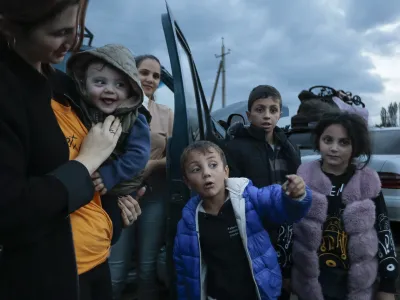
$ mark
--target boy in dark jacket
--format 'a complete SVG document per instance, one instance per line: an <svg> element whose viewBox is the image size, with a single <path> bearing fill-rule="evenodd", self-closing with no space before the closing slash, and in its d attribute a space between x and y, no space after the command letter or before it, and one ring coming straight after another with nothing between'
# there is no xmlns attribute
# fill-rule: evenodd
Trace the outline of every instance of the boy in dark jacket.
<svg viewBox="0 0 400 300"><path fill-rule="evenodd" d="M234 139L227 142L225 150L232 177L248 177L257 188L274 184L281 184L285 181L288 174L295 174L301 162L298 149L290 143L285 134L280 128L276 126L281 115L282 103L282 97L277 89L268 85L261 85L254 88L249 95L247 116L250 123L250 127L241 127L234 134ZM272 242L277 252L284 279L290 278L290 256L292 241L292 224L286 224L278 225L269 223L267 220L263 220L265 227L268 231ZM284 290L280 299L289 299L288 286L288 280L284 281Z"/></svg>
<svg viewBox="0 0 400 300"><path fill-rule="evenodd" d="M181 157L181 167L185 182L191 190L199 194L188 201L182 212L182 218L178 223L174 249L174 259L177 276L177 300L244 300L276 300L281 292L282 277L276 253L260 220L267 219L275 223L298 221L306 215L311 205L311 194L301 178L295 175L288 175L286 181L282 186L277 184L259 188L255 187L248 178L229 178L229 171L223 151L216 145L208 141L199 141L187 146Z"/></svg>

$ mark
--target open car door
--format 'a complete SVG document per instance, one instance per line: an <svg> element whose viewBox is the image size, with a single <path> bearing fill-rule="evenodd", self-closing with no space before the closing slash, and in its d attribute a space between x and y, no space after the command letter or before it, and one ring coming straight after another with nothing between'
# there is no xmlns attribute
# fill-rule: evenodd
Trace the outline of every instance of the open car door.
<svg viewBox="0 0 400 300"><path fill-rule="evenodd" d="M167 13L162 15L162 23L168 50L173 78L175 110L174 115L173 136L168 140L167 153L167 181L169 189L169 194L167 208L167 234L166 238L167 250L167 260L169 283L171 299L176 299L175 269L172 258L173 247L177 224L181 217L183 208L191 195L189 190L184 183L180 165L180 157L185 147L197 140L202 140L206 139L210 121L210 116L205 98L189 46L183 34L173 16L167 3Z"/></svg>

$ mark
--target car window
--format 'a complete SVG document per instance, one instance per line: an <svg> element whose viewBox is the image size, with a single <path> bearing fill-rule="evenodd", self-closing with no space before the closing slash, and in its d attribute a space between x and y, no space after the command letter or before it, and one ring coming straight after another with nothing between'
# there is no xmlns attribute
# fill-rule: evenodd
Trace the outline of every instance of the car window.
<svg viewBox="0 0 400 300"><path fill-rule="evenodd" d="M190 59L187 53L182 46L180 42L177 43L178 52L180 60L185 95L189 125L189 136L195 141L200 138L200 134L198 116L197 105L195 95L195 86L194 86L192 74L190 66Z"/></svg>
<svg viewBox="0 0 400 300"><path fill-rule="evenodd" d="M389 155L400 154L400 130L378 130L374 131L370 131L370 134L372 146L372 154L382 154Z"/></svg>
<svg viewBox="0 0 400 300"><path fill-rule="evenodd" d="M309 149L313 149L312 139L311 134L310 132L299 132L297 133L292 133L289 135L289 139L291 142L293 144L300 148L300 150Z"/></svg>
<svg viewBox="0 0 400 300"><path fill-rule="evenodd" d="M301 156L314 155L318 154L318 152L317 152L312 149L300 149L300 152Z"/></svg>
<svg viewBox="0 0 400 300"><path fill-rule="evenodd" d="M218 139L219 137L220 139L225 138L226 134L226 132L224 128L213 118L211 118L212 122L213 129L214 133Z"/></svg>

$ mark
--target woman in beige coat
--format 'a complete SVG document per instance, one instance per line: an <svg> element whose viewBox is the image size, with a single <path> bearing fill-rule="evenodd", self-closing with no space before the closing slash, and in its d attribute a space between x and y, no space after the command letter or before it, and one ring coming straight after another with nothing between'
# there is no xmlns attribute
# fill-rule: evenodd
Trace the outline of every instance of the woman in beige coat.
<svg viewBox="0 0 400 300"><path fill-rule="evenodd" d="M157 276L157 257L164 242L166 219L166 196L167 192L166 177L166 153L167 139L172 135L173 113L171 109L166 106L156 102L154 95L160 83L161 73L161 63L155 56L149 55L135 57L142 87L147 98L142 105L147 108L151 115L150 127L151 131L151 154L144 173L144 177L149 187L140 203L142 214L134 226L124 230L118 243L113 246L109 260L113 285L114 299L120 299L125 283L134 246L134 240L136 240L135 247L138 260L137 268L138 276L138 300L154 300L159 299L159 294Z"/></svg>

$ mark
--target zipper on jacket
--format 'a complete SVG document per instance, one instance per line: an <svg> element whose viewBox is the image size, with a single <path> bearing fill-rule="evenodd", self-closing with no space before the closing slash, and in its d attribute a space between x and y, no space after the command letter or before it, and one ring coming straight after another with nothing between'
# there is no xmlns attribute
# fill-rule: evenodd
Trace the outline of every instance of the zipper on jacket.
<svg viewBox="0 0 400 300"><path fill-rule="evenodd" d="M276 181L276 158L277 158L280 147L278 146L274 145L274 147L273 147L268 143L266 141L265 146L266 153L265 153L267 164L269 168L269 178L270 182L275 183ZM270 159L270 157L269 152L272 151L272 159ZM278 147L279 147L277 151L274 150Z"/></svg>
<svg viewBox="0 0 400 300"><path fill-rule="evenodd" d="M200 241L200 237L198 221L198 216L199 208L202 202L203 201L201 201L196 209L195 222L196 220L196 231L198 244L199 250L199 262L200 280L200 300L207 299L208 295L204 295L204 299L202 296L203 296L203 289L202 270L202 255ZM205 279L206 281L206 278Z"/></svg>
<svg viewBox="0 0 400 300"><path fill-rule="evenodd" d="M261 300L261 296L259 290L255 277L253 268L251 260L250 254L247 247L247 237L246 239L246 244L244 248L245 248L245 253L246 251L247 258L250 268L252 275L253 281L255 285L258 297L259 300Z"/></svg>
<svg viewBox="0 0 400 300"><path fill-rule="evenodd" d="M246 228L246 223L241 221L243 220L241 219L245 220L246 218L245 214L244 216L239 216L239 218L236 218L238 224L239 225L238 221L239 222L240 222L241 231L240 229L239 231L243 244L244 248L252 275L253 281L255 285L258 297L259 300L261 300L261 296L259 290L255 277L250 254L247 247L247 243ZM240 212L236 212L234 207L235 214L240 214ZM242 232L245 235L243 236L242 237ZM230 195L231 200L232 202L232 198Z"/></svg>
<svg viewBox="0 0 400 300"><path fill-rule="evenodd" d="M280 145L276 145L274 150L273 165L274 180L273 183L277 183L278 182L279 184L283 184L283 182L280 182L281 180L280 176L278 176L276 168L276 164L279 154L279 153L281 150L281 149Z"/></svg>
<svg viewBox="0 0 400 300"><path fill-rule="evenodd" d="M199 232L197 229L197 234L199 250L199 261L200 279L200 298L201 300L203 299L202 294L203 296L203 286L204 284L202 278L202 256L200 242L200 237ZM207 295L205 295L205 298L207 298Z"/></svg>

